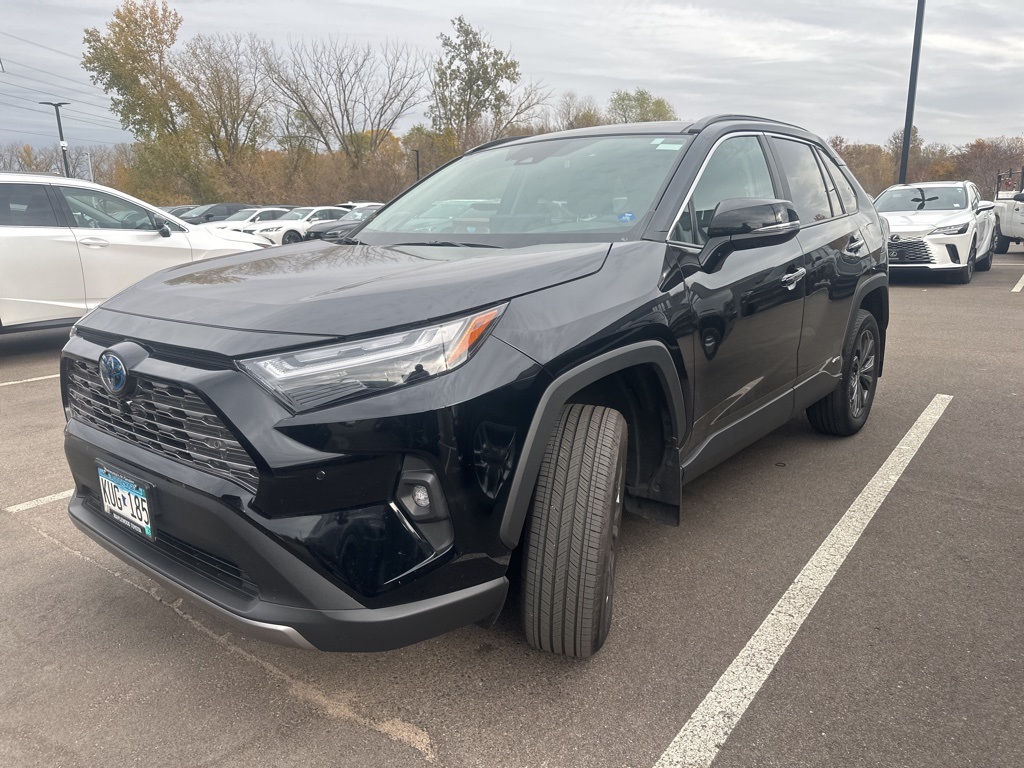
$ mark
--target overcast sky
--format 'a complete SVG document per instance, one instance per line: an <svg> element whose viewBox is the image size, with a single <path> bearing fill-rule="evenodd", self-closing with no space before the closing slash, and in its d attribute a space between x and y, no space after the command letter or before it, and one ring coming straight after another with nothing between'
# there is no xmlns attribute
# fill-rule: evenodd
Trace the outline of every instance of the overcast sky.
<svg viewBox="0 0 1024 768"><path fill-rule="evenodd" d="M451 19L460 14L518 60L525 78L541 82L557 94L570 90L605 104L614 90L642 87L668 100L682 119L723 112L755 114L795 123L823 136L841 135L851 141L881 144L904 123L917 0L718 0L691 3L642 0L480 0L459 3L446 0L243 0L173 0L170 4L184 17L179 42L200 33L252 32L276 42L330 35L366 41L401 40L428 52L438 50L437 34L451 32ZM1024 37L1024 3L1019 0L927 0L915 122L925 142L964 144L974 139L1024 134L1024 113L1017 101L1024 85L1021 42ZM117 0L40 0L19 3L5 2L0 35L0 143L21 142L42 146L57 140L53 110L37 101L70 101L62 111L65 133L72 144L113 144L131 139L106 107L110 103L79 66L84 28L106 26Z"/></svg>

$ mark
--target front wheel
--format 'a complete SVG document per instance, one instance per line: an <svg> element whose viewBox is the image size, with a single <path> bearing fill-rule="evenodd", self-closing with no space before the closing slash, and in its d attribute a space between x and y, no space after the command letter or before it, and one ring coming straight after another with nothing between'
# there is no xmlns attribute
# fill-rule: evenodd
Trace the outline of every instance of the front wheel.
<svg viewBox="0 0 1024 768"><path fill-rule="evenodd" d="M881 349L879 329L874 315L860 308L844 346L842 375L840 383L834 391L809 407L806 412L811 425L821 433L839 436L850 436L859 431L866 422L872 406L877 383Z"/></svg>
<svg viewBox="0 0 1024 768"><path fill-rule="evenodd" d="M959 284L966 284L970 283L973 277L976 261L976 254L977 250L975 242L972 242L971 248L968 256L967 263L959 270L953 274L953 282Z"/></svg>
<svg viewBox="0 0 1024 768"><path fill-rule="evenodd" d="M282 240L283 244L292 244L302 241L302 236L297 232L292 230L288 230L283 236Z"/></svg>
<svg viewBox="0 0 1024 768"><path fill-rule="evenodd" d="M566 406L545 451L532 501L524 543L522 578L522 619L528 643L541 650L577 658L587 658L599 650L610 631L616 561L623 504L628 426L620 413L609 408L579 404Z"/></svg>

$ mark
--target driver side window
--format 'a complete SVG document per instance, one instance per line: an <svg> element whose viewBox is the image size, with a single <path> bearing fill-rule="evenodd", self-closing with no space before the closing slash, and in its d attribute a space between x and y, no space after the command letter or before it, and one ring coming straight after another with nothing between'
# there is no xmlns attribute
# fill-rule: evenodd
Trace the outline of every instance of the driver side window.
<svg viewBox="0 0 1024 768"><path fill-rule="evenodd" d="M708 241L707 229L716 207L722 200L732 198L776 198L775 192L767 162L758 138L754 136L741 136L728 139L717 147L693 189L670 235L672 241L701 246Z"/></svg>
<svg viewBox="0 0 1024 768"><path fill-rule="evenodd" d="M141 230L152 231L156 229L155 222L149 211L129 201L101 191L84 188L62 187L60 190L68 204L74 217L76 227L83 228Z"/></svg>

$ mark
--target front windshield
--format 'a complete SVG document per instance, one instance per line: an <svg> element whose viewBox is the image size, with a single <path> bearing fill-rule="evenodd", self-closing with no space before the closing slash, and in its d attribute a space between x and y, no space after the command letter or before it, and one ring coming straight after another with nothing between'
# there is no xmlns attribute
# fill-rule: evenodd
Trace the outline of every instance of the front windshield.
<svg viewBox="0 0 1024 768"><path fill-rule="evenodd" d="M431 176L376 214L355 236L361 241L374 244L465 242L505 246L549 242L595 242L635 238L637 227L654 205L690 138L685 135L595 135L550 139L540 137L528 143L496 147L465 156Z"/></svg>
<svg viewBox="0 0 1024 768"><path fill-rule="evenodd" d="M968 207L965 188L957 186L940 187L906 186L887 189L875 200L875 208L881 212L946 211L964 210Z"/></svg>
<svg viewBox="0 0 1024 768"><path fill-rule="evenodd" d="M243 209L225 218L225 221L242 221L246 220L256 212L256 209Z"/></svg>
<svg viewBox="0 0 1024 768"><path fill-rule="evenodd" d="M206 204L191 209L187 212L189 216L200 216L202 215L214 207L215 204Z"/></svg>
<svg viewBox="0 0 1024 768"><path fill-rule="evenodd" d="M291 210L276 219L279 220L299 220L303 219L311 213L314 209L306 207L308 208L296 208Z"/></svg>

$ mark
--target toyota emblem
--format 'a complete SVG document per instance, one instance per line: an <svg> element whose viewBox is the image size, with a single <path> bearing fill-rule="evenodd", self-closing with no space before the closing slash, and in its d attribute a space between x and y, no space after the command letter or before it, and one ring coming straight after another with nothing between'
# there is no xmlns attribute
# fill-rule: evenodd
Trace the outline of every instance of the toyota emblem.
<svg viewBox="0 0 1024 768"><path fill-rule="evenodd" d="M99 374L102 384L109 393L115 396L119 396L125 393L128 382L128 371L122 359L115 353L106 350L99 358Z"/></svg>

